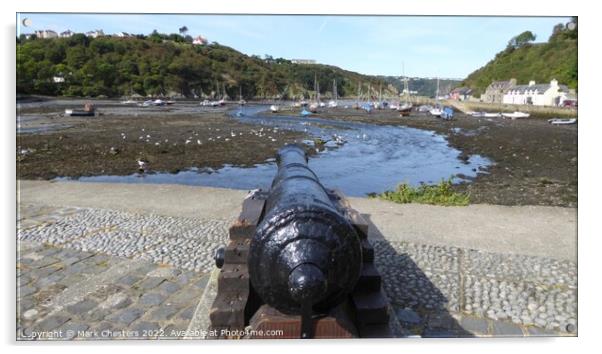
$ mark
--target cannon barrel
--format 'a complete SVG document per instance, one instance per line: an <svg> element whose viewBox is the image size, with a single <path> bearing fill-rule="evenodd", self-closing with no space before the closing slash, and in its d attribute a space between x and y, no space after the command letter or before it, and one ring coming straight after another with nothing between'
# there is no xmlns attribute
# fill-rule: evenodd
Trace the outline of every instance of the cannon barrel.
<svg viewBox="0 0 602 354"><path fill-rule="evenodd" d="M248 266L252 287L264 302L286 314L307 316L312 313L325 313L344 300L353 289L359 277L362 265L362 254L359 237L354 228L333 202L313 171L308 166L307 155L299 145L287 145L279 150L277 157L278 170L265 204L263 218L256 228L250 247Z"/></svg>

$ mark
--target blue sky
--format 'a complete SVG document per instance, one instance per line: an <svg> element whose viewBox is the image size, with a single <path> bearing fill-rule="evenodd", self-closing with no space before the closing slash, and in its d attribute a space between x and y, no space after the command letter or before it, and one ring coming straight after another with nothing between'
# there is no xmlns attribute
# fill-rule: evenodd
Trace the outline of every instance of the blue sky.
<svg viewBox="0 0 602 354"><path fill-rule="evenodd" d="M537 41L547 41L555 24L568 22L569 17L453 17L353 16L217 15L81 14L23 14L18 14L18 19L29 18L32 26L24 27L18 22L17 31L28 33L41 29L52 29L59 32L68 29L77 32L85 32L94 29L103 29L106 35L120 31L147 34L155 29L163 33L177 33L179 27L186 25L193 36L200 34L209 39L234 48L244 53L261 55L268 54L274 57L314 59L321 63L334 65L365 74L400 75L404 66L406 75L428 77L463 78L492 59L496 53L503 49L510 38L528 29L537 35Z"/></svg>

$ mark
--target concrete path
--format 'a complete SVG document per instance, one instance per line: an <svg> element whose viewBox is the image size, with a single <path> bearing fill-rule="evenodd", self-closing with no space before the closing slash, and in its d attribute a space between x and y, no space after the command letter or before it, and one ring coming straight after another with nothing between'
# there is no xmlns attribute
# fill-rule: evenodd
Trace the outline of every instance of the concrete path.
<svg viewBox="0 0 602 354"><path fill-rule="evenodd" d="M529 206L472 205L467 207L446 207L412 204L402 205L379 200L363 198L350 198L352 206L363 214L367 214L374 225L372 237L436 245L462 247L492 252L548 257L576 262L577 252L577 210L572 208ZM150 184L117 184L33 181L21 181L18 185L19 199L22 204L34 204L99 208L170 216L230 220L236 218L247 191L202 187Z"/></svg>

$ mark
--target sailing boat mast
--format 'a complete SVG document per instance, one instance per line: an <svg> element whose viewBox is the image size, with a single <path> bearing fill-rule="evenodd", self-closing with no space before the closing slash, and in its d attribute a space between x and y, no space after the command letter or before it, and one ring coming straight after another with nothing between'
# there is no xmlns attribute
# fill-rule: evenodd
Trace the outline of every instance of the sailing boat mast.
<svg viewBox="0 0 602 354"><path fill-rule="evenodd" d="M333 96L335 103L338 99L337 88L336 83L336 79L333 79Z"/></svg>
<svg viewBox="0 0 602 354"><path fill-rule="evenodd" d="M320 96L319 83L316 79L316 100L319 105L320 102ZM316 78L317 80L317 75Z"/></svg>
<svg viewBox="0 0 602 354"><path fill-rule="evenodd" d="M407 77L406 75L405 77L405 66L403 62L402 64L402 71L404 86L404 95L406 102L409 102L409 81Z"/></svg>

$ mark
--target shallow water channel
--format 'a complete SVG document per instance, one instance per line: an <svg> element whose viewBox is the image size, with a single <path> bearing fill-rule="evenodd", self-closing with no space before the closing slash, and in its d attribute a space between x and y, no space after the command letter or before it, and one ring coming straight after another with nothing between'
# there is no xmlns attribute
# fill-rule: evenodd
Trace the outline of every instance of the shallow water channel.
<svg viewBox="0 0 602 354"><path fill-rule="evenodd" d="M421 183L436 183L443 179L453 177L454 182L459 182L483 173L491 161L478 155L472 155L466 162L459 159L461 152L449 146L444 136L428 131L406 127L378 125L322 119L317 116L303 118L299 116L273 116L265 106L247 106L242 109L242 115L238 109L231 112L232 119L273 128L306 131L309 135L328 141L323 149L309 160L309 165L315 172L326 187L340 189L348 196L364 196L368 193L394 189L397 184L404 182L414 185ZM264 163L249 167L241 167L226 165L217 170L192 168L178 173L158 173L136 174L125 176L99 176L79 177L78 181L133 183L162 183L206 186L241 189L269 188L277 168L273 158ZM337 145L334 141L334 135L345 142ZM313 145L313 141L307 140L306 144Z"/></svg>

